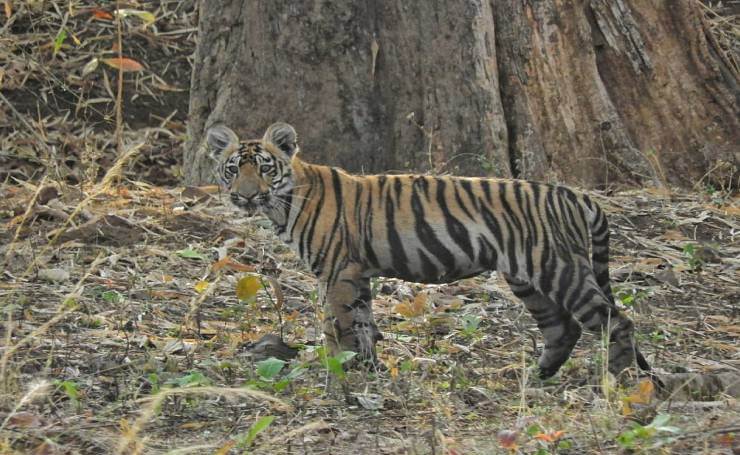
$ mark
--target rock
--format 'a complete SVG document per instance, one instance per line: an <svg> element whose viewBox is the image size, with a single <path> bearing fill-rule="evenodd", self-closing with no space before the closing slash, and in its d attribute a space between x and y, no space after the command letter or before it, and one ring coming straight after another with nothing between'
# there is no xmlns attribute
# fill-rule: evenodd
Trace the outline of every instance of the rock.
<svg viewBox="0 0 740 455"><path fill-rule="evenodd" d="M296 357L298 352L298 349L289 346L278 336L274 334L267 334L257 341L246 346L246 351L252 355L255 360L262 360L270 357L274 357L283 360L289 360Z"/></svg>
<svg viewBox="0 0 740 455"><path fill-rule="evenodd" d="M50 269L43 269L39 270L38 275L39 279L49 282L54 283L61 283L69 281L70 277L70 273L64 269L56 268L52 268Z"/></svg>

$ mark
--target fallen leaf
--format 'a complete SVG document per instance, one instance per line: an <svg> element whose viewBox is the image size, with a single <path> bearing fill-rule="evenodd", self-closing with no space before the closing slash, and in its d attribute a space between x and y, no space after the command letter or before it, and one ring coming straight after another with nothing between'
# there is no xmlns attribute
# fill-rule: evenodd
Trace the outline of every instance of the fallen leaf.
<svg viewBox="0 0 740 455"><path fill-rule="evenodd" d="M517 442L518 432L510 430L500 430L497 435L497 440L500 446L505 449L516 450L518 446Z"/></svg>
<svg viewBox="0 0 740 455"><path fill-rule="evenodd" d="M534 436L534 438L545 442L552 443L557 441L562 438L565 433L564 431L557 431L549 433L539 433Z"/></svg>
<svg viewBox="0 0 740 455"><path fill-rule="evenodd" d="M7 424L6 424L8 428L25 428L38 427L42 424L41 420L39 416L31 412L26 412L22 411L17 413L16 413L7 418Z"/></svg>
<svg viewBox="0 0 740 455"><path fill-rule="evenodd" d="M628 416L633 414L634 412L632 405L648 405L653 398L655 390L653 381L649 379L644 379L638 383L635 391L628 396L622 399L623 405L623 415Z"/></svg>
<svg viewBox="0 0 740 455"><path fill-rule="evenodd" d="M416 317L422 315L426 307L427 299L427 294L421 293L415 296L413 301L406 301L399 304L395 306L394 310L398 313L405 317L410 318Z"/></svg>
<svg viewBox="0 0 740 455"><path fill-rule="evenodd" d="M13 12L12 8L12 4L11 0L5 0L4 5L4 10L6 18L7 20L11 17Z"/></svg>
<svg viewBox="0 0 740 455"><path fill-rule="evenodd" d="M151 13L147 11L132 9L120 9L115 11L115 14L123 18L130 16L135 16L139 18L145 22L145 25L150 25L156 21L156 17Z"/></svg>
<svg viewBox="0 0 740 455"><path fill-rule="evenodd" d="M202 293L209 288L209 281L202 280L197 282L194 286L194 290L199 293Z"/></svg>
<svg viewBox="0 0 740 455"><path fill-rule="evenodd" d="M117 58L112 58L102 59L101 61L107 65L116 69L120 69L125 72L132 72L141 71L145 68L140 63L135 60L125 57Z"/></svg>
<svg viewBox="0 0 740 455"><path fill-rule="evenodd" d="M177 251L176 253L180 256L184 258L191 259L206 260L206 257L201 253L191 248L187 248Z"/></svg>
<svg viewBox="0 0 740 455"><path fill-rule="evenodd" d="M236 289L236 294L239 300L246 301L244 300L249 300L255 297L261 286L261 283L259 277L255 275L249 275L242 278L237 282Z"/></svg>
<svg viewBox="0 0 740 455"><path fill-rule="evenodd" d="M103 20L113 20L113 15L110 13L101 9L95 8L91 10L91 13L95 18Z"/></svg>
<svg viewBox="0 0 740 455"><path fill-rule="evenodd" d="M230 258L227 256L222 259L212 264L212 270L216 272L226 268L241 272L252 272L256 269L252 266L247 265Z"/></svg>

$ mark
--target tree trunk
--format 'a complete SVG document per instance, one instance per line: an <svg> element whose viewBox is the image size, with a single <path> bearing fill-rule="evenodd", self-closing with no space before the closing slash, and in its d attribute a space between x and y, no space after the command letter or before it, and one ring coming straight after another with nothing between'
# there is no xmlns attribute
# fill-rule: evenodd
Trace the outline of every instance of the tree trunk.
<svg viewBox="0 0 740 455"><path fill-rule="evenodd" d="M512 176L593 186L645 182L687 185L696 182L721 159L737 167L739 135L737 73L725 63L706 34L696 0L657 1L641 0L506 0L308 1L277 0L265 1L222 0L200 2L200 33L191 88L189 139L185 152L185 175L189 184L211 181L211 165L200 147L204 127L221 120L246 137L257 138L272 121L287 121L297 128L305 160L338 166L357 172L412 171L452 172L456 174Z"/></svg>

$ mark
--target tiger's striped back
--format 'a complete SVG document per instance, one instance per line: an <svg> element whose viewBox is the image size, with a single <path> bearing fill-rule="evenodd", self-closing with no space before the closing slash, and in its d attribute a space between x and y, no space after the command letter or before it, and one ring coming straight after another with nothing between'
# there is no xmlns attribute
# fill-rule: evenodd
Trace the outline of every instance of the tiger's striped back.
<svg viewBox="0 0 740 455"><path fill-rule="evenodd" d="M287 124L274 124L260 141L239 142L234 133L220 127L208 136L212 150L230 152L221 162L238 164L236 176L222 176L234 202L243 209L260 211L273 221L279 237L292 247L317 275L322 298L326 303L325 333L330 343L338 348L355 350L367 359L375 358L375 342L381 337L372 317L368 279L378 275L425 283L447 282L493 270L500 271L536 320L545 338L545 348L540 359L541 376L553 375L569 355L582 329L610 332L610 369L617 373L637 358L642 368L650 368L634 345L632 323L615 307L609 280L608 261L609 228L605 213L590 197L566 187L518 180L407 175L354 176L335 168L305 163L299 157L295 131Z"/></svg>

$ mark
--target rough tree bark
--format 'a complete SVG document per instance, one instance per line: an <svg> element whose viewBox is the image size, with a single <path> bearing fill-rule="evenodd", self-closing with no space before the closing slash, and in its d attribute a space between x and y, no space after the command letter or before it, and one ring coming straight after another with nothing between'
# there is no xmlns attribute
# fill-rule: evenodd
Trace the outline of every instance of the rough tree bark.
<svg viewBox="0 0 740 455"><path fill-rule="evenodd" d="M211 181L210 164L200 148L204 127L221 120L248 137L258 137L269 124L280 119L292 123L298 130L306 160L335 165L357 172L402 171L429 171L476 175L516 176L594 186L645 181L686 185L697 181L720 159L737 165L740 137L738 75L724 62L705 33L700 12L694 0L659 1L655 0L461 0L353 1L349 0L265 1L222 0L200 2L200 32L192 82L188 145L185 150L186 180L191 183Z"/></svg>

